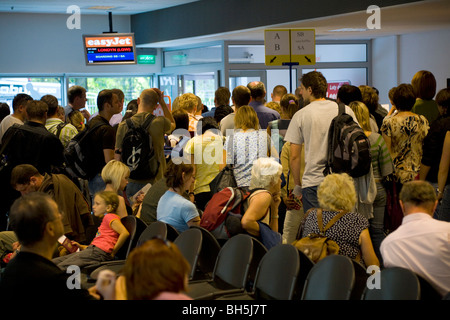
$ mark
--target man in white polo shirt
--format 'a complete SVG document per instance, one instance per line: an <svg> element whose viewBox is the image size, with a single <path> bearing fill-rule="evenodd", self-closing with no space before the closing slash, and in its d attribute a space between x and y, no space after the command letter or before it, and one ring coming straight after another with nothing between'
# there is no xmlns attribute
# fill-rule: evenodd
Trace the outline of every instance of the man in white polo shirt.
<svg viewBox="0 0 450 320"><path fill-rule="evenodd" d="M301 78L301 94L304 100L305 107L295 113L290 123L287 131L285 135L285 141L290 142L290 150L291 154L290 163L290 168L294 179L295 185L293 193L298 197L303 196L303 202L304 212L313 207L319 207L317 196L317 188L324 179L323 171L327 162L328 148L328 134L332 119L338 115L338 105L336 102L326 99L326 95L328 86L325 77L319 72L313 71L305 74ZM301 151L302 146L304 148L305 160L305 167L302 181L300 181ZM345 113L351 116L356 123L358 122L352 110L347 106L345 106Z"/></svg>
<svg viewBox="0 0 450 320"><path fill-rule="evenodd" d="M388 235L382 243L380 249L383 259L385 267L401 267L412 270L426 280L442 295L450 291L450 223L438 220L432 218L434 212L437 205L436 192L429 182L416 180L408 182L404 184L399 196L404 215L402 223L395 231Z"/></svg>

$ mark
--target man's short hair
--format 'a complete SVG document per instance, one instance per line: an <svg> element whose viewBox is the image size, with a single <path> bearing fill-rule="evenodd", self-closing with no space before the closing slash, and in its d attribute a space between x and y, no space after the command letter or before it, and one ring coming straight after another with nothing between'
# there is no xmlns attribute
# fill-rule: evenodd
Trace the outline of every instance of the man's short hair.
<svg viewBox="0 0 450 320"><path fill-rule="evenodd" d="M45 119L47 115L48 109L48 107L46 103L42 101L36 100L34 100L27 103L27 114L29 119Z"/></svg>
<svg viewBox="0 0 450 320"><path fill-rule="evenodd" d="M56 97L52 95L48 94L41 97L40 101L42 101L46 103L48 107L48 113L47 111L48 116L52 116L56 114L58 110L58 101Z"/></svg>
<svg viewBox="0 0 450 320"><path fill-rule="evenodd" d="M362 95L360 89L356 86L348 84L343 84L339 89L337 94L337 98L343 103L348 106L351 102L356 101L361 101L362 103Z"/></svg>
<svg viewBox="0 0 450 320"><path fill-rule="evenodd" d="M31 178L31 177L35 176L40 175L39 171L32 165L28 164L22 164L20 165L16 165L11 172L11 177L10 182L12 187L15 188L16 185L25 185L29 183Z"/></svg>
<svg viewBox="0 0 450 320"><path fill-rule="evenodd" d="M15 232L20 243L25 246L28 246L36 243L43 239L45 229L47 222L51 221L55 218L53 214L53 210L51 204L54 200L47 194L40 192L33 192L23 196L15 200L11 207L9 216L11 229Z"/></svg>
<svg viewBox="0 0 450 320"><path fill-rule="evenodd" d="M233 100L235 105L238 107L246 105L250 102L251 98L251 93L249 88L245 86L241 85L239 85L233 89L232 94Z"/></svg>
<svg viewBox="0 0 450 320"><path fill-rule="evenodd" d="M260 99L265 97L266 91L264 83L260 81L256 81L248 83L247 87L249 88L251 93L251 97L254 99Z"/></svg>
<svg viewBox="0 0 450 320"><path fill-rule="evenodd" d="M430 205L435 203L437 198L436 196L436 192L432 185L426 181L416 180L414 181L410 181L403 184L402 188L399 195L399 199L404 203L410 203L416 206L426 205Z"/></svg>
<svg viewBox="0 0 450 320"><path fill-rule="evenodd" d="M187 112L192 113L196 111L197 110L198 100L196 96L192 93L185 93L179 97L178 101L179 107L185 109Z"/></svg>
<svg viewBox="0 0 450 320"><path fill-rule="evenodd" d="M114 91L112 92L114 93L118 96L119 100L119 101L123 101L125 98L124 92L120 89L115 88L110 90Z"/></svg>
<svg viewBox="0 0 450 320"><path fill-rule="evenodd" d="M215 92L215 96L216 102L218 106L225 105L229 105L229 101L231 96L230 90L226 87L219 87Z"/></svg>
<svg viewBox="0 0 450 320"><path fill-rule="evenodd" d="M277 96L281 98L282 97L286 94L288 93L286 87L282 85L278 85L273 88L273 96Z"/></svg>
<svg viewBox="0 0 450 320"><path fill-rule="evenodd" d="M112 90L108 89L104 89L98 93L97 100L97 106L99 111L103 111L104 110L104 106L107 102L108 103L111 105L112 105L113 95L114 94Z"/></svg>
<svg viewBox="0 0 450 320"><path fill-rule="evenodd" d="M307 88L311 87L312 93L313 96L318 99L319 98L325 98L326 96L327 91L328 87L326 79L321 72L316 71L312 71L305 74L300 78L300 82L302 83L305 88Z"/></svg>
<svg viewBox="0 0 450 320"><path fill-rule="evenodd" d="M86 89L83 87L76 85L72 86L68 89L68 99L69 103L73 103L76 97L81 97L85 92L86 94Z"/></svg>
<svg viewBox="0 0 450 320"><path fill-rule="evenodd" d="M393 103L397 109L397 110L402 111L410 111L413 107L416 101L416 96L415 96L413 88L411 84L400 84L395 90L393 94Z"/></svg>
<svg viewBox="0 0 450 320"><path fill-rule="evenodd" d="M20 93L16 95L13 100L13 111L16 111L20 105L26 106L28 101L32 101L33 99L30 95L21 93Z"/></svg>

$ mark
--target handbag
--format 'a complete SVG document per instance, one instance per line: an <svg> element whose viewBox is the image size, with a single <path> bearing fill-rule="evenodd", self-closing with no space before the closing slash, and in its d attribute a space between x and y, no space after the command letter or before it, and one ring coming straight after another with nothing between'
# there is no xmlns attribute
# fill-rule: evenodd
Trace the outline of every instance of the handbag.
<svg viewBox="0 0 450 320"><path fill-rule="evenodd" d="M293 242L293 244L297 249L301 251L310 259L315 263L329 255L338 254L339 252L339 245L333 240L325 236L325 231L327 230L344 215L347 213L345 212L341 212L335 216L329 221L325 227L323 225L322 213L322 209L320 207L317 211L317 219L319 231L319 234L308 234L307 236ZM304 219L306 220L306 214Z"/></svg>
<svg viewBox="0 0 450 320"><path fill-rule="evenodd" d="M228 164L221 170L213 180L209 183L210 191L212 195L220 191L225 188L230 187L237 187L237 183L234 175L233 166Z"/></svg>

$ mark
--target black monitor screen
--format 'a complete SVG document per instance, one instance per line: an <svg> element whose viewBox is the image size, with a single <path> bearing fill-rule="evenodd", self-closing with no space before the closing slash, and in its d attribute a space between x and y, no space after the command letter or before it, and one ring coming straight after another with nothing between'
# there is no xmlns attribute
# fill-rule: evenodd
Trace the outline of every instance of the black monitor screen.
<svg viewBox="0 0 450 320"><path fill-rule="evenodd" d="M134 38L134 33L110 33L112 34L83 35L86 63L87 65L110 64L136 64L136 54Z"/></svg>

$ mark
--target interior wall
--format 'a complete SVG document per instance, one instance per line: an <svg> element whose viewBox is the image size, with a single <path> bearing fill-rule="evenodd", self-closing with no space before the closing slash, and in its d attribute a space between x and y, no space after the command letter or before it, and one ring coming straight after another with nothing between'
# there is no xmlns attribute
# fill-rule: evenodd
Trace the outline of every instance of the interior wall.
<svg viewBox="0 0 450 320"><path fill-rule="evenodd" d="M0 73L5 74L13 73L30 74L67 73L65 74L81 73L85 74L132 73L147 74L161 72L161 56L157 55L155 65L107 65L87 66L85 61L82 34L100 34L109 30L109 22L108 15L80 15L80 29L68 29L66 24L71 15L55 14L0 13ZM130 32L130 16L123 15L113 16L113 30L122 33Z"/></svg>
<svg viewBox="0 0 450 320"><path fill-rule="evenodd" d="M447 79L450 78L450 65L448 55L450 51L450 29L445 29L441 30L431 31L379 38L373 40L373 61L372 65L373 71L372 75L373 84L380 92L380 104L389 104L388 96L387 96L389 89L401 83L410 83L415 73L421 70L427 70L433 73L436 79L437 85L437 91L447 86Z"/></svg>

